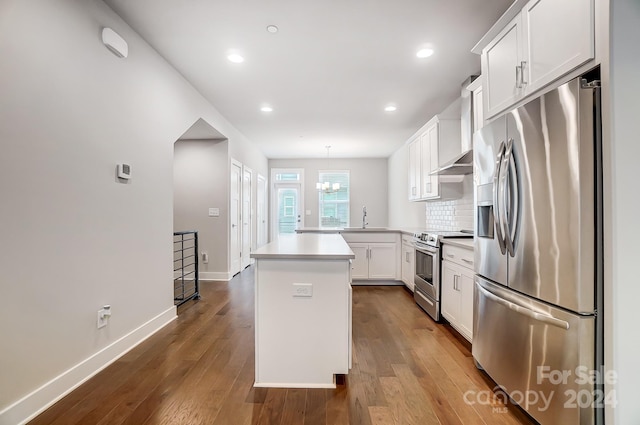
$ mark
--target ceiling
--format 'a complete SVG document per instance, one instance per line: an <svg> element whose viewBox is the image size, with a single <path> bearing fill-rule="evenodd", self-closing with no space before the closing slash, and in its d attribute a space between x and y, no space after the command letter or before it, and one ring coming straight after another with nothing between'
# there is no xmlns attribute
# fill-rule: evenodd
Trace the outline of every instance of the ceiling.
<svg viewBox="0 0 640 425"><path fill-rule="evenodd" d="M268 158L303 158L326 157L329 144L331 157L387 157L434 115L442 111L460 95L460 85L468 76L479 72L480 60L469 51L507 8L512 0L209 0L105 0L113 9L171 64L241 132L259 147ZM430 47L435 51L431 57L418 59L415 52L422 47ZM243 63L232 63L226 57L234 49L246 59ZM280 30L273 35L265 28L275 24ZM395 112L383 111L390 103L398 106ZM266 103L274 109L269 114L260 110Z"/></svg>

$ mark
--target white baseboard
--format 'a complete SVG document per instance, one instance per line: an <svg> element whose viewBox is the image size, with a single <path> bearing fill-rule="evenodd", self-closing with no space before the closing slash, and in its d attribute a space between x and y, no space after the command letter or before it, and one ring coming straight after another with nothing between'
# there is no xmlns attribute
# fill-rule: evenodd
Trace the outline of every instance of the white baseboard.
<svg viewBox="0 0 640 425"><path fill-rule="evenodd" d="M254 382L253 387L258 388L319 388L334 389L337 387L335 382L331 383L260 383Z"/></svg>
<svg viewBox="0 0 640 425"><path fill-rule="evenodd" d="M199 274L201 282L202 281L213 281L217 280L222 281L227 281L231 280L232 276L229 272L200 272Z"/></svg>
<svg viewBox="0 0 640 425"><path fill-rule="evenodd" d="M176 308L173 306L101 350L54 378L37 389L6 408L0 412L0 425L16 424L23 425L45 410L79 386L165 326L177 318Z"/></svg>
<svg viewBox="0 0 640 425"><path fill-rule="evenodd" d="M352 286L403 286L405 282L393 280L352 280Z"/></svg>
<svg viewBox="0 0 640 425"><path fill-rule="evenodd" d="M233 276L228 272L199 272L200 281L230 281ZM180 275L174 273L174 280L179 279ZM195 280L192 278L185 278L185 281L190 281L188 282Z"/></svg>

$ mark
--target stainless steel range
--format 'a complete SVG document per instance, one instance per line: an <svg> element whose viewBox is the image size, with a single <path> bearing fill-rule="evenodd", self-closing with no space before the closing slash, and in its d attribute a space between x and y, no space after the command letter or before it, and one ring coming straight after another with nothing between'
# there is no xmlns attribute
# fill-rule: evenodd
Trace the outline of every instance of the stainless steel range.
<svg viewBox="0 0 640 425"><path fill-rule="evenodd" d="M473 231L449 232L428 231L414 234L415 257L414 298L417 304L436 321L440 321L440 298L441 286L440 282L441 266L441 240L444 238L473 238Z"/></svg>

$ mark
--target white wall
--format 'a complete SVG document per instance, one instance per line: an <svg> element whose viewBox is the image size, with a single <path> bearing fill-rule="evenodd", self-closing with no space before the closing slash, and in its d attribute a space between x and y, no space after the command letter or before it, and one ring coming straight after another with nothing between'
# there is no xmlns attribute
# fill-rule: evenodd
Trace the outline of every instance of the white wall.
<svg viewBox="0 0 640 425"><path fill-rule="evenodd" d="M408 199L408 178L409 162L407 145L403 145L388 158L388 185L389 189L388 206L389 226L392 227L416 228L425 229L425 202L410 202Z"/></svg>
<svg viewBox="0 0 640 425"><path fill-rule="evenodd" d="M640 404L637 400L640 371L638 364L640 357L640 339L638 335L638 301L640 297L640 280L637 266L640 236L637 215L640 210L640 192L637 187L640 152L638 121L640 114L640 86L636 83L640 61L638 53L638 42L640 38L640 3L636 0L611 0L610 74L607 79L610 83L610 109L611 121L611 133L605 136L605 143L610 136L610 143L605 148L605 159L609 172L610 181L605 183L605 191L610 190L607 201L609 215L605 231L605 242L611 245L607 251L606 264L608 272L605 277L611 302L606 304L605 318L608 330L614 333L607 338L608 355L613 358L613 367L618 373L617 393L619 405L611 412L616 424L640 424Z"/></svg>
<svg viewBox="0 0 640 425"><path fill-rule="evenodd" d="M367 220L370 227L388 227L387 200L388 193L387 184L387 160L382 158L366 159L323 159L269 159L269 168L303 168L305 181L304 194L305 210L311 210L311 215L305 217L304 226L309 227L319 227L318 216L319 198L316 186L319 170L350 170L350 226L362 226L362 206L367 206Z"/></svg>
<svg viewBox="0 0 640 425"><path fill-rule="evenodd" d="M175 316L172 289L172 213L173 143L200 117L229 138L230 148L251 166L266 173L266 159L172 68L108 7L99 1L4 0L0 5L0 76L0 138L3 148L0 157L0 230L3 240L0 250L0 268L4 273L1 286L5 299L0 314L0 334L3 342L0 352L0 424L15 424L24 420ZM100 31L103 26L112 27L129 42L129 58L119 60L101 44ZM133 166L133 178L127 185L117 182L114 174L117 162L127 161ZM96 329L96 313L103 304L112 304L113 315L107 328Z"/></svg>
<svg viewBox="0 0 640 425"><path fill-rule="evenodd" d="M228 279L228 254L227 231L229 220L229 189L228 148L229 144L227 140L179 140L174 145L174 231L198 230L199 253L208 252L209 261L206 265L200 258L199 269L201 279L213 279L224 280ZM219 217L209 217L208 208L218 208L220 213Z"/></svg>

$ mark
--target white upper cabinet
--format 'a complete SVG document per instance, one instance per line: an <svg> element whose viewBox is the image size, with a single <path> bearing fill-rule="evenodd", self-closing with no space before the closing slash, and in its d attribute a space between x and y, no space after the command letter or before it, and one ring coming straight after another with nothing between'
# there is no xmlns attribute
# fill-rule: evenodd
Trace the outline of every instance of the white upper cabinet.
<svg viewBox="0 0 640 425"><path fill-rule="evenodd" d="M460 182L462 181L461 176L446 176L430 175L444 163L461 153L461 128L460 119L443 118L442 116L435 116L418 132L415 138L410 141L408 146L409 178L409 201L419 201L441 199L455 199L462 196Z"/></svg>
<svg viewBox="0 0 640 425"><path fill-rule="evenodd" d="M521 15L517 15L484 50L482 56L482 73L485 79L485 92L488 116L491 116L517 102L523 95L522 72L521 68L526 56L523 51L526 45L523 41L521 19Z"/></svg>
<svg viewBox="0 0 640 425"><path fill-rule="evenodd" d="M595 43L594 26L594 0L530 0L515 16L482 50L482 69L485 103L486 107L485 114L487 118L495 116L530 95L594 58Z"/></svg>
<svg viewBox="0 0 640 425"><path fill-rule="evenodd" d="M535 0L528 3L522 11L522 22L525 38L528 42L528 58L530 65L528 69L528 91L534 91L546 85L567 72L594 58L594 5L593 0Z"/></svg>
<svg viewBox="0 0 640 425"><path fill-rule="evenodd" d="M433 176L429 174L438 168L438 152L439 130L439 125L436 120L422 135L421 140L422 159L421 182L422 190L421 199L438 197L439 193L439 179L437 175Z"/></svg>
<svg viewBox="0 0 640 425"><path fill-rule="evenodd" d="M482 82L482 77L480 76L468 85L466 89L471 92L472 100L472 125L471 133L472 135L483 127L484 127L484 113L483 98L484 98ZM466 145L464 144L465 140L463 136L462 141L463 142L462 149L463 152L473 148L472 144ZM467 142L472 143L472 137Z"/></svg>
<svg viewBox="0 0 640 425"><path fill-rule="evenodd" d="M421 142L420 137L418 137L408 144L408 151L409 159L408 157L409 169L409 200L418 200L421 196L421 172L420 174L421 166Z"/></svg>

